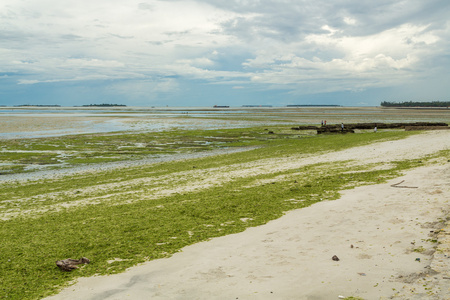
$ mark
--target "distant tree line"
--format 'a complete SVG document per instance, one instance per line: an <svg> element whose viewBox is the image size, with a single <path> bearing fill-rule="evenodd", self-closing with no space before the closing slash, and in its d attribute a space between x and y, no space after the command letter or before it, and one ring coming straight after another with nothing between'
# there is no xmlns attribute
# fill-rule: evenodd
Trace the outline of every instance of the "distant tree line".
<svg viewBox="0 0 450 300"><path fill-rule="evenodd" d="M382 103L381 101L381 106L386 107L449 107L450 105L450 101L442 101L422 102L409 101L407 102L393 102L383 101Z"/></svg>

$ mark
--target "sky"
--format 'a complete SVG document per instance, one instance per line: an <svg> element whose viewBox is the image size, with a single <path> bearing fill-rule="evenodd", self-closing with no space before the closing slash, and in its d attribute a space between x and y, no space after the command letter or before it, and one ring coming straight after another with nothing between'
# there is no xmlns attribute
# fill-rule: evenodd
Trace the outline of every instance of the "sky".
<svg viewBox="0 0 450 300"><path fill-rule="evenodd" d="M163 0L66 0L2 0L0 4L0 105L18 105L29 104L73 106L104 103L121 104L132 106L160 106L265 105L282 106L295 104L308 105L379 106L381 101L450 101L450 1L446 0L252 0Z"/></svg>

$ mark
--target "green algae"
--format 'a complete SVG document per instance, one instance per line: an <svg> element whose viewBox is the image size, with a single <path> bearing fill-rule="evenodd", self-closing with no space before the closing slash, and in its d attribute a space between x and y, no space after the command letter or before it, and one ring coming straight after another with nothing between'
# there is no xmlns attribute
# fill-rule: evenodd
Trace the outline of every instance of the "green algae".
<svg viewBox="0 0 450 300"><path fill-rule="evenodd" d="M258 226L281 216L287 211L308 206L316 202L338 199L340 190L366 184L380 183L400 175L401 171L422 165L439 156L421 159L395 162L380 171L376 164L356 166L345 162L313 164L274 172L263 172L238 176L209 185L197 190L188 188L192 182L207 181L224 170L238 169L246 164L266 159L281 158L303 154L318 154L366 144L377 141L397 139L410 135L403 132L387 132L376 134L365 134L338 136L286 137L281 135L257 141L262 147L245 152L179 161L170 162L35 181L3 183L0 198L0 210L2 214L13 212L12 216L0 222L0 298L17 299L38 299L53 293L77 277L116 273L144 261L170 256L185 246L212 238L242 231L251 226ZM87 256L92 263L70 273L60 271L55 264L56 259L77 258ZM264 135L264 131L239 130L208 132L208 136L224 135L227 140L235 137ZM174 191L160 197L151 197L161 189ZM115 258L122 260L112 263L107 262ZM197 140L199 134L189 133Z"/></svg>

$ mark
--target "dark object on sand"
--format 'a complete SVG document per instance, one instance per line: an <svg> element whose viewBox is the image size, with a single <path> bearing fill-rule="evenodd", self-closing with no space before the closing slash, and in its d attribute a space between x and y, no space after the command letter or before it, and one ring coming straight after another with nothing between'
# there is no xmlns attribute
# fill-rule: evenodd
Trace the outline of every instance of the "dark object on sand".
<svg viewBox="0 0 450 300"><path fill-rule="evenodd" d="M74 259L68 259L56 261L56 264L61 270L66 271L71 271L78 268L77 265L82 264L89 264L90 262L89 258L83 257L82 258L78 260Z"/></svg>
<svg viewBox="0 0 450 300"><path fill-rule="evenodd" d="M333 261L339 261L340 260L335 254L332 258Z"/></svg>
<svg viewBox="0 0 450 300"><path fill-rule="evenodd" d="M391 187L402 188L419 188L415 186L401 186L400 184L404 182L404 180L400 181L399 183L393 184L392 183Z"/></svg>
<svg viewBox="0 0 450 300"><path fill-rule="evenodd" d="M342 127L341 127L337 125L336 126L326 125L328 126L318 127L317 130L317 134L330 133L354 133L354 131L352 128Z"/></svg>
<svg viewBox="0 0 450 300"><path fill-rule="evenodd" d="M350 123L346 123L343 131L340 124L328 125L319 126L303 125L296 127L290 128L293 130L317 130L317 134L328 133L353 133L355 129L369 129L373 130L376 126L378 130L379 129L404 129L409 131L412 130L437 130L450 129L447 123L439 122L415 122L411 123Z"/></svg>

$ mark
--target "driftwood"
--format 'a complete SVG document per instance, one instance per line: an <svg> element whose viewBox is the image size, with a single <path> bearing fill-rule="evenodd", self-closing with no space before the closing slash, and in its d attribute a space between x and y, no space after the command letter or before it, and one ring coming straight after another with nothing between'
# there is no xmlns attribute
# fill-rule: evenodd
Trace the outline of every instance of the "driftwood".
<svg viewBox="0 0 450 300"><path fill-rule="evenodd" d="M349 128L344 127L344 129L343 129L339 126L330 126L326 125L328 126L319 127L317 130L317 134L328 133L354 133L354 130Z"/></svg>
<svg viewBox="0 0 450 300"><path fill-rule="evenodd" d="M56 264L61 270L66 271L71 271L78 268L77 265L82 264L89 264L90 262L89 258L83 257L82 258L78 260L74 259L68 259L56 261Z"/></svg>
<svg viewBox="0 0 450 300"><path fill-rule="evenodd" d="M346 129L373 129L376 127L379 129L389 129L408 128L408 130L413 130L420 129L424 130L435 129L442 129L449 128L448 123L436 122L423 122L401 123L374 123L344 123ZM303 125L296 127L290 128L293 130L318 130L318 133L329 132L334 132L341 129L341 124L329 124L327 125L319 126Z"/></svg>
<svg viewBox="0 0 450 300"><path fill-rule="evenodd" d="M401 186L399 185L405 181L403 179L401 182L394 184L391 185L391 187L400 188L417 188L419 187L407 186Z"/></svg>
<svg viewBox="0 0 450 300"><path fill-rule="evenodd" d="M309 125L307 126L303 126L293 127L290 129L295 130L317 130L318 127L317 126Z"/></svg>

